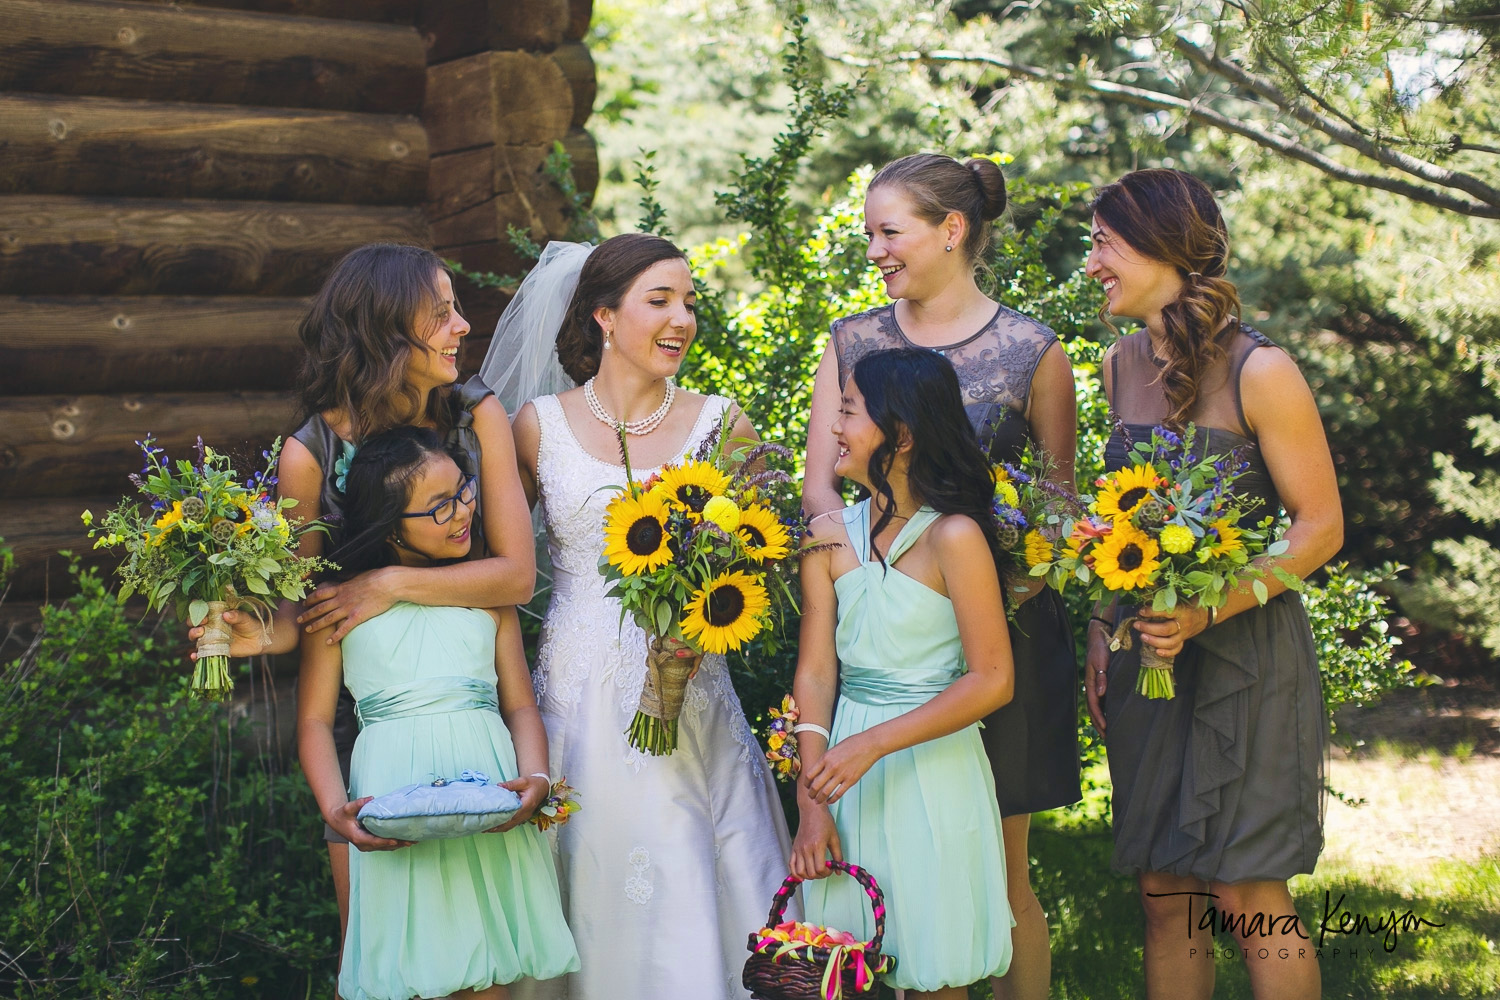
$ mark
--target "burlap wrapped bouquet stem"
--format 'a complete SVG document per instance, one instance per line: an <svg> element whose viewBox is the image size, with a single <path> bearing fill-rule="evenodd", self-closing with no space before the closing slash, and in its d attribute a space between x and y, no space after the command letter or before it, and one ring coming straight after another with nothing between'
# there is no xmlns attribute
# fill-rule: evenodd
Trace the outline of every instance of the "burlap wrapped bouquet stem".
<svg viewBox="0 0 1500 1000"><path fill-rule="evenodd" d="M1150 699L1170 699L1176 696L1173 670L1175 658L1162 656L1151 644L1140 641L1140 669L1136 692ZM1137 614L1125 618L1117 625L1112 635L1109 648L1113 651L1132 649L1136 640L1132 626L1137 620L1147 620Z"/></svg>
<svg viewBox="0 0 1500 1000"><path fill-rule="evenodd" d="M686 686L700 666L703 654L681 639L667 637L652 637L646 655L646 676L636 715L626 733L632 746L646 753L659 756L669 754L676 748L678 739L678 721L685 698Z"/></svg>
<svg viewBox="0 0 1500 1000"><path fill-rule="evenodd" d="M202 623L204 631L196 643L197 659L192 687L208 700L221 701L228 699L232 693L233 683L228 671L230 644L233 637L232 630L223 620L224 613L232 607L226 601L208 601L208 611Z"/></svg>

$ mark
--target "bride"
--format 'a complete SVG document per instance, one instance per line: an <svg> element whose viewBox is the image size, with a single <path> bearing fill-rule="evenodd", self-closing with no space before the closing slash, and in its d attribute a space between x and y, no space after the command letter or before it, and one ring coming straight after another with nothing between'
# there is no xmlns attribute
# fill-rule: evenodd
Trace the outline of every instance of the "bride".
<svg viewBox="0 0 1500 1000"><path fill-rule="evenodd" d="M736 696L723 656L707 655L688 687L675 752L662 758L643 755L625 738L645 677L646 636L606 594L599 568L606 502L626 477L615 427L626 424L632 471L638 480L695 450L729 410L735 438L754 437L752 424L730 399L687 392L671 383L696 333L694 284L683 252L657 236L625 233L597 246L551 243L500 321L480 374L510 406L543 391L518 409L513 426L524 487L545 518L554 578L533 679L556 771L578 789L582 810L557 832L564 902L583 965L566 983L570 998L744 998L740 977L748 935L759 927L787 869L789 840L774 784Z"/></svg>

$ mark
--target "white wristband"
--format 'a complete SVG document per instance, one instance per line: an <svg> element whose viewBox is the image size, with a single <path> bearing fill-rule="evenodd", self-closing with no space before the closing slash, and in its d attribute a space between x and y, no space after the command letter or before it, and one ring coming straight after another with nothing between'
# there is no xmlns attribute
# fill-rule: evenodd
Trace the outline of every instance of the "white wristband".
<svg viewBox="0 0 1500 1000"><path fill-rule="evenodd" d="M831 735L829 730L820 725L809 723L798 723L793 728L794 735L805 731L815 732L823 736L826 741L831 741Z"/></svg>
<svg viewBox="0 0 1500 1000"><path fill-rule="evenodd" d="M548 782L549 788L552 782L549 774L543 773L534 773L527 776L531 778L540 778Z"/></svg>

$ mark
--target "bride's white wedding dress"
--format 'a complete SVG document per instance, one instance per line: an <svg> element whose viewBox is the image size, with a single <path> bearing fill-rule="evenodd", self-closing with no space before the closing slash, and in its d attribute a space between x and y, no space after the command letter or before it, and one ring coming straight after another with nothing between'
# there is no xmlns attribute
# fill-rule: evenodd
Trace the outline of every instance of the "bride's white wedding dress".
<svg viewBox="0 0 1500 1000"><path fill-rule="evenodd" d="M568 976L562 994L574 1000L713 1000L749 996L739 983L749 934L762 925L774 893L786 875L789 840L773 780L732 686L724 656L708 655L687 689L676 752L656 758L631 749L624 734L636 710L645 674L646 636L606 593L597 564L604 547L602 516L614 491L600 488L624 485L624 468L596 459L579 444L556 396L533 399L541 431L537 468L539 500L546 521L554 579L534 675L537 698L548 733L553 774L566 775L583 808L557 833L564 908L581 956L581 972ZM712 432L730 401L708 397L683 449L690 454ZM633 469L640 480L657 470Z"/></svg>

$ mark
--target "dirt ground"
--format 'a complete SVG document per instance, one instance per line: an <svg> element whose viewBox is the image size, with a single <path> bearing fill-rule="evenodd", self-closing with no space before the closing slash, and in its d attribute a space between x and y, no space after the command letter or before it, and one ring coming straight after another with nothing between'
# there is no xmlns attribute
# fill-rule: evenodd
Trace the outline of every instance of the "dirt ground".
<svg viewBox="0 0 1500 1000"><path fill-rule="evenodd" d="M1365 805L1354 806L1329 798L1323 861L1339 867L1401 869L1440 859L1472 862L1482 856L1500 854L1500 691L1492 675L1483 673L1423 688L1394 692L1374 707L1340 713L1337 743L1330 762L1330 785L1350 799L1364 799Z"/></svg>

